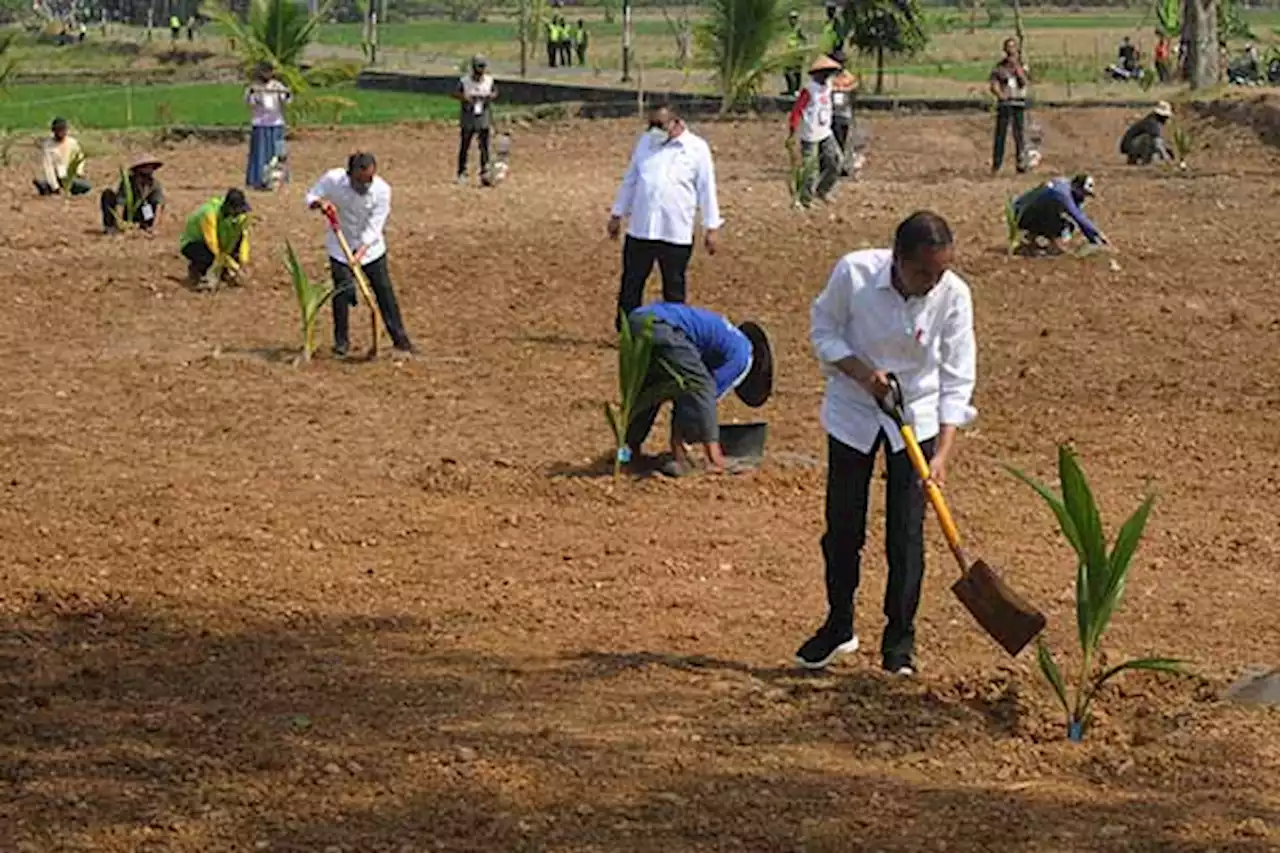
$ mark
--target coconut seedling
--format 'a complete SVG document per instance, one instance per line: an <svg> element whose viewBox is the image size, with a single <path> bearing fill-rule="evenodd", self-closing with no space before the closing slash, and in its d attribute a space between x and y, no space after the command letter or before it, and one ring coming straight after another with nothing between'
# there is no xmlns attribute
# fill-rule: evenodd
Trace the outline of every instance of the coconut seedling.
<svg viewBox="0 0 1280 853"><path fill-rule="evenodd" d="M1023 232L1019 225L1018 216L1013 199L1006 199L1004 207L1004 212L1007 231L1007 252L1011 256L1017 253L1023 241Z"/></svg>
<svg viewBox="0 0 1280 853"><path fill-rule="evenodd" d="M1093 702L1102 688L1113 678L1131 669L1185 674L1184 663L1176 658L1153 656L1131 659L1103 670L1097 663L1103 635L1122 599L1134 555L1140 543L1155 497L1149 494L1121 527L1110 550L1093 494L1072 450L1064 445L1059 447L1058 462L1061 497L1041 482L1011 467L1012 474L1035 490L1054 512L1061 532L1077 556L1076 581L1076 621L1080 658L1074 683L1069 685L1043 637L1038 641L1037 656L1038 666L1057 697L1066 716L1069 741L1080 742L1091 720Z"/></svg>
<svg viewBox="0 0 1280 853"><path fill-rule="evenodd" d="M136 227L138 216L144 200L137 195L125 169L122 166L119 170L120 185L123 189L119 201L123 207L116 207L112 209L116 227L122 231L131 230Z"/></svg>
<svg viewBox="0 0 1280 853"><path fill-rule="evenodd" d="M1186 168L1187 162L1195 143L1194 134L1180 123L1174 123L1171 129L1170 136L1173 152L1178 161L1180 168Z"/></svg>
<svg viewBox="0 0 1280 853"><path fill-rule="evenodd" d="M606 402L604 408L606 419L615 437L613 476L617 480L623 463L630 460L626 439L627 431L636 415L663 401L674 398L694 387L696 380L679 372L665 359L653 356L653 317L646 316L638 333L633 332L627 317L621 311L618 344L618 378L619 402L617 406ZM646 380L655 367L662 379L646 386Z"/></svg>
<svg viewBox="0 0 1280 853"><path fill-rule="evenodd" d="M301 360L308 363L316 348L316 327L319 314L324 305L335 295L335 289L331 286L319 285L311 281L301 264L291 244L287 240L284 262L291 279L300 314L302 338Z"/></svg>
<svg viewBox="0 0 1280 853"><path fill-rule="evenodd" d="M77 150L68 162L65 174L58 177L58 182L64 198L70 197L73 183L81 175L86 159L83 151Z"/></svg>

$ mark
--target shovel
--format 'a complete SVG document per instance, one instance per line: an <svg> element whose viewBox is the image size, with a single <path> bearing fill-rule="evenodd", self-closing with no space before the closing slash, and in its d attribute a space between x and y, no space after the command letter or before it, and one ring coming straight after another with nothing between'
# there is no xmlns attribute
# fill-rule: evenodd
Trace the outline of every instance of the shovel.
<svg viewBox="0 0 1280 853"><path fill-rule="evenodd" d="M962 547L958 529L945 502L940 487L930 479L930 468L907 418L901 385L895 375L888 374L890 390L885 399L878 399L879 406L897 425L904 441L907 453L923 485L928 498L934 509L950 549L960 567L961 577L952 585L952 591L984 630L1011 655L1015 656L1043 630L1046 624L1045 616L1003 582L994 569L980 559L971 563Z"/></svg>
<svg viewBox="0 0 1280 853"><path fill-rule="evenodd" d="M330 227L334 233L344 254L348 265L357 283L357 287L371 309L371 343L368 355L370 359L377 357L378 349L380 310L373 292L360 264L356 262L354 255L341 229L336 213L326 209L324 213Z"/></svg>

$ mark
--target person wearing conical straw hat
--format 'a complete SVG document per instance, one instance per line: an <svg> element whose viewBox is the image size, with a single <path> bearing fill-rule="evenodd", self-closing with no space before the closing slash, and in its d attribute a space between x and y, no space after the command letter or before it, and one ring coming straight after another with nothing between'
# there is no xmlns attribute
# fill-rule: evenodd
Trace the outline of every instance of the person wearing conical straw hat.
<svg viewBox="0 0 1280 853"><path fill-rule="evenodd" d="M1148 114L1127 129L1120 143L1120 153L1125 154L1129 165L1148 165L1157 157L1165 161L1172 162L1175 158L1164 138L1164 128L1174 113L1168 101L1160 101Z"/></svg>
<svg viewBox="0 0 1280 853"><path fill-rule="evenodd" d="M833 124L833 92L831 80L841 69L840 63L826 55L821 55L809 66L810 80L795 102L790 114L788 145L798 134L802 159L806 161L816 155L818 162L818 174L801 189L800 202L807 206L814 196L823 201L827 201L840 176L842 153L834 135Z"/></svg>
<svg viewBox="0 0 1280 853"><path fill-rule="evenodd" d="M109 234L119 232L122 225L135 225L145 233L150 233L163 212L165 201L163 189L154 174L162 165L161 161L151 156L142 156L130 167L124 179L116 189L105 189L99 198L104 231Z"/></svg>

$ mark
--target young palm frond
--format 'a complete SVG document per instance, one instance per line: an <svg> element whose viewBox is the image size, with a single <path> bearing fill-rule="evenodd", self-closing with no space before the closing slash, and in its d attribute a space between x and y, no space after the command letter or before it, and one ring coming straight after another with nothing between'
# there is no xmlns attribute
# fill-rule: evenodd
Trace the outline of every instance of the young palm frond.
<svg viewBox="0 0 1280 853"><path fill-rule="evenodd" d="M1172 125L1170 136L1173 152L1179 163L1185 163L1192 151L1195 141L1194 134L1179 122Z"/></svg>
<svg viewBox="0 0 1280 853"><path fill-rule="evenodd" d="M1007 199L1004 206L1004 212L1007 231L1007 252L1011 256L1017 253L1023 242L1023 231L1019 225L1018 216L1013 199Z"/></svg>
<svg viewBox="0 0 1280 853"><path fill-rule="evenodd" d="M0 37L0 89L6 88L10 78L17 67L18 60L5 56L14 44L17 37L17 32L11 32L6 35Z"/></svg>
<svg viewBox="0 0 1280 853"><path fill-rule="evenodd" d="M83 151L76 151L68 163L65 174L58 177L58 182L61 190L64 196L70 196L73 184L80 176L86 161Z"/></svg>
<svg viewBox="0 0 1280 853"><path fill-rule="evenodd" d="M316 327L319 314L324 305L334 296L335 291L333 287L313 283L307 275L290 243L286 241L285 264L291 279L300 314L302 339L302 361L309 361L316 348Z"/></svg>
<svg viewBox="0 0 1280 853"><path fill-rule="evenodd" d="M307 115L317 110L332 109L332 101L341 101L344 109L356 108L355 102L336 96L315 97L309 91L334 81L330 70L326 66L305 74L300 66L307 48L315 39L318 28L330 13L334 0L327 0L313 16L308 10L307 5L290 0L250 0L246 16L237 15L224 0L212 0L207 13L230 32L234 46L247 73L261 65L270 65L278 78L294 93L293 110L296 114Z"/></svg>
<svg viewBox="0 0 1280 853"><path fill-rule="evenodd" d="M1053 511L1063 535L1077 555L1076 594L1077 636L1081 659L1073 697L1069 696L1069 686L1047 645L1040 639L1037 651L1038 665L1053 689L1067 717L1069 740L1080 742L1091 719L1091 706L1101 688L1111 679L1125 671L1138 670L1184 673L1183 662L1173 658L1153 656L1133 659L1101 671L1094 664L1099 652L1102 637L1121 601L1128 578L1132 558L1140 543L1155 497L1149 495L1120 529L1109 551L1098 510L1092 492L1073 452L1065 445L1059 447L1059 474L1061 498L1042 483L1013 468L1009 471L1037 492Z"/></svg>
<svg viewBox="0 0 1280 853"><path fill-rule="evenodd" d="M698 27L697 36L700 49L709 58L722 98L722 111L727 112L758 92L767 76L793 59L790 53L771 54L772 48L787 32L787 7L779 0L711 0L707 13L707 20Z"/></svg>
<svg viewBox="0 0 1280 853"><path fill-rule="evenodd" d="M119 178L121 191L117 206L113 208L111 212L115 222L116 228L123 231L133 229L137 224L138 215L141 209L144 199L138 197L127 172L122 166L119 170Z"/></svg>
<svg viewBox="0 0 1280 853"><path fill-rule="evenodd" d="M618 369L619 403L616 407L606 401L604 408L606 419L614 435L616 447L613 475L617 479L623 462L628 461L626 439L627 430L638 414L666 400L674 398L696 386L697 380L682 374L664 359L658 357L657 365L653 364L653 318L647 315L638 334L634 334L626 316L620 313ZM646 383L655 367L661 371L659 381Z"/></svg>

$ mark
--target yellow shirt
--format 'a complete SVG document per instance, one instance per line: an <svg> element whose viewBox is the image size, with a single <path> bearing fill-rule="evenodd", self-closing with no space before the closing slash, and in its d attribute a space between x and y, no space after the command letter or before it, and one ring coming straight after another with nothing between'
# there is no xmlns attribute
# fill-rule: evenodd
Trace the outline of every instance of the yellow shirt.
<svg viewBox="0 0 1280 853"><path fill-rule="evenodd" d="M43 179L52 187L59 187L61 179L67 177L71 162L79 156L83 158L83 152L79 143L74 137L67 136L60 143L50 136L41 141ZM77 165L76 174L69 176L73 178L83 177L84 165L83 160Z"/></svg>

